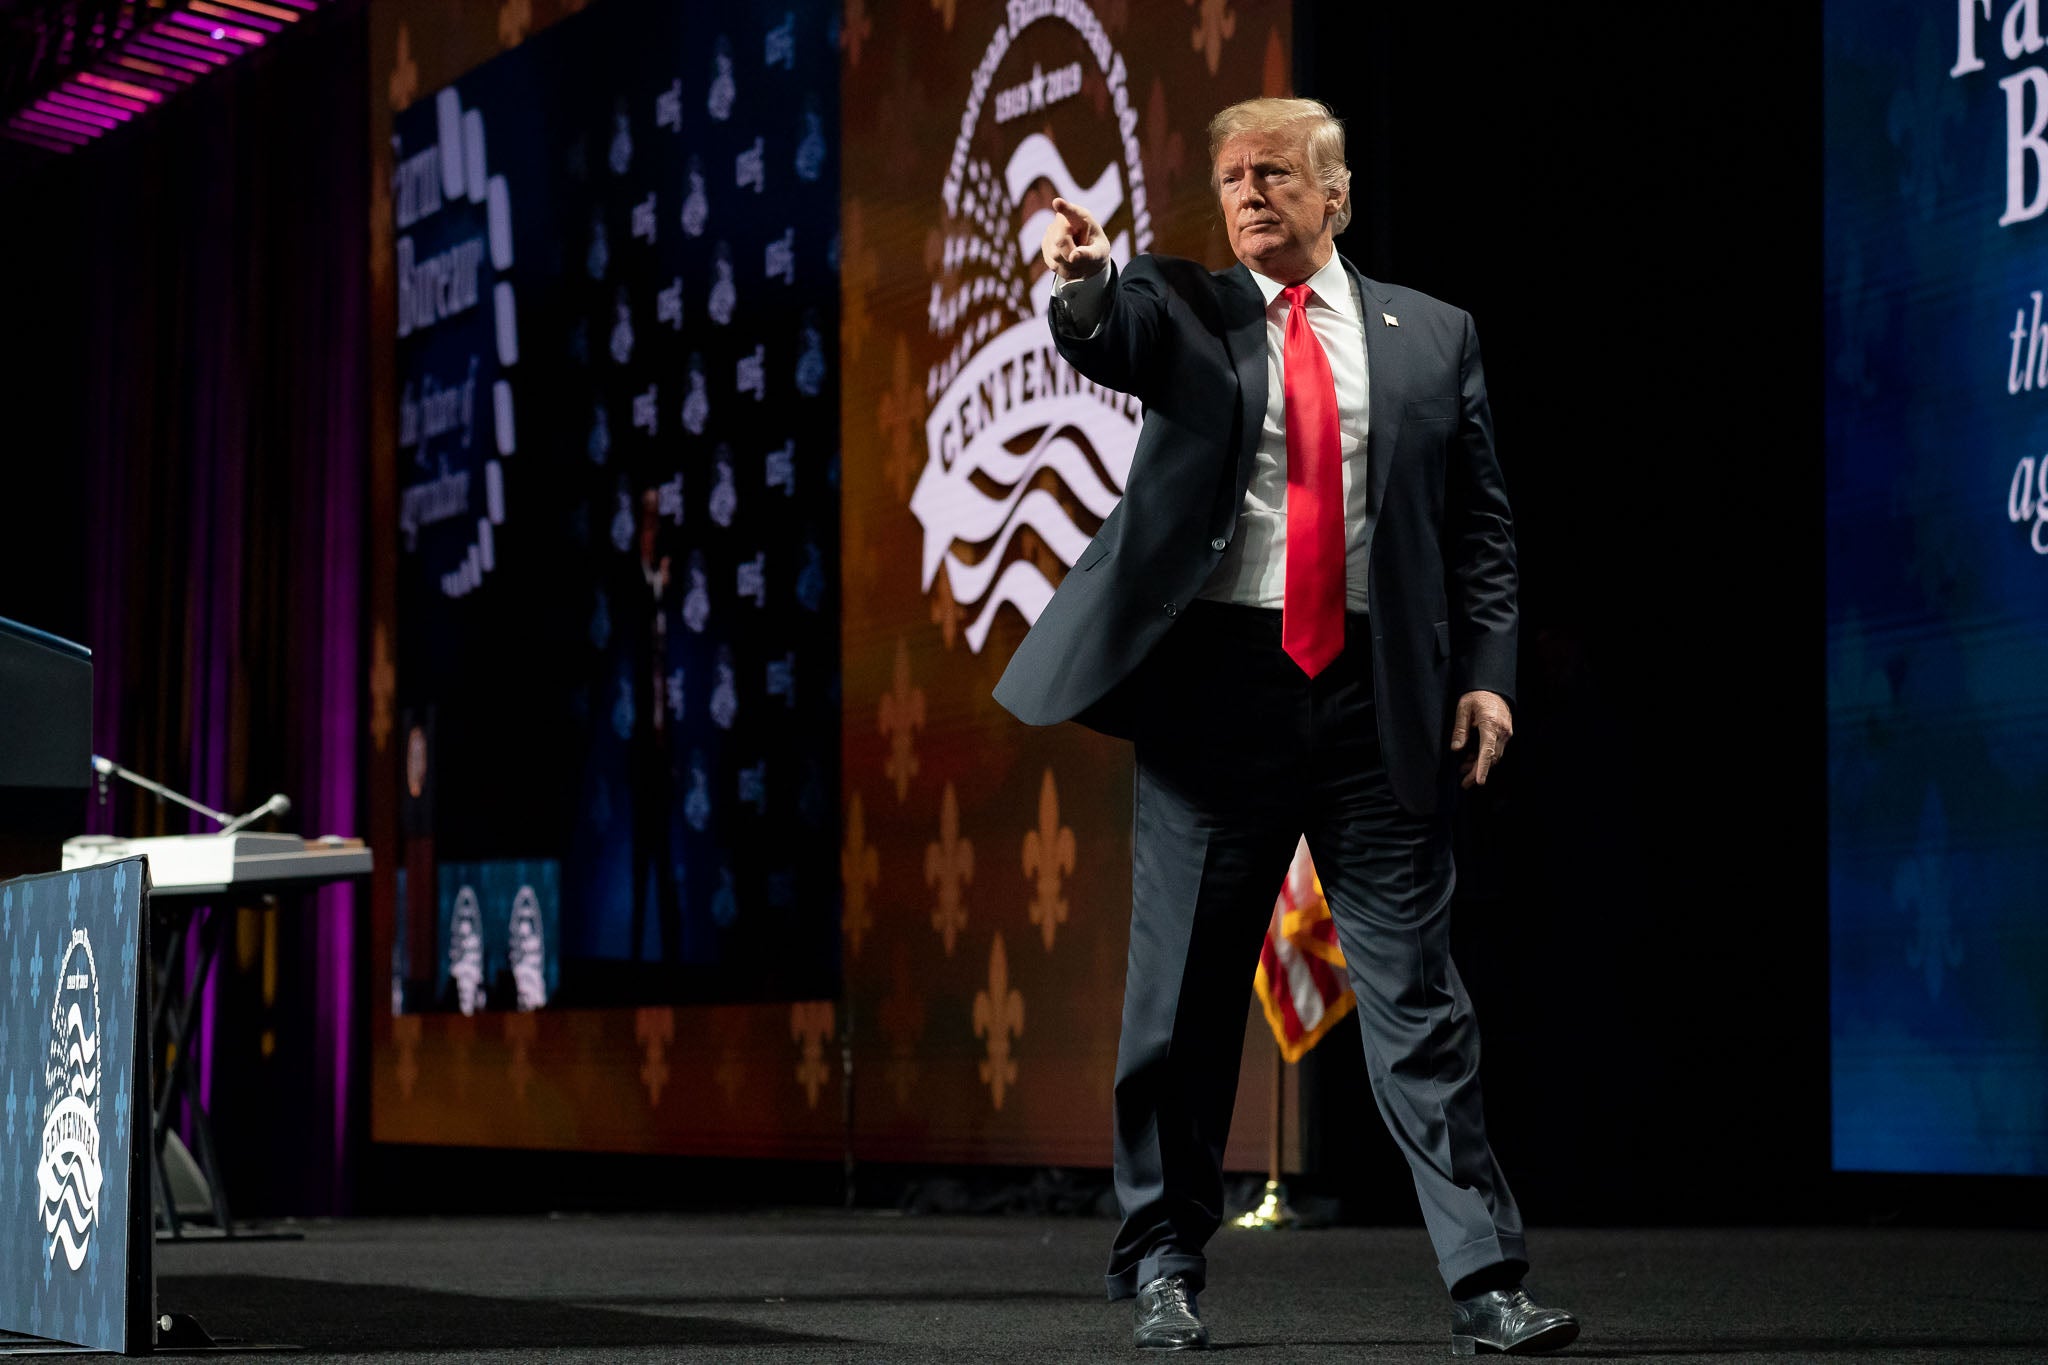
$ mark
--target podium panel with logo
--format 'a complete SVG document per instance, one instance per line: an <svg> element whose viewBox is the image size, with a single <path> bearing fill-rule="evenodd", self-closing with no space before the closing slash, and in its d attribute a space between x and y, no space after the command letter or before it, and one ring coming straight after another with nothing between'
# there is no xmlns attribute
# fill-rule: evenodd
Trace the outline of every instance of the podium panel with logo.
<svg viewBox="0 0 2048 1365"><path fill-rule="evenodd" d="M149 1350L154 1313L153 1246L146 1139L150 1111L142 964L146 963L148 879L146 860L134 858L85 869L0 882L0 1329L111 1352L138 1354Z"/></svg>

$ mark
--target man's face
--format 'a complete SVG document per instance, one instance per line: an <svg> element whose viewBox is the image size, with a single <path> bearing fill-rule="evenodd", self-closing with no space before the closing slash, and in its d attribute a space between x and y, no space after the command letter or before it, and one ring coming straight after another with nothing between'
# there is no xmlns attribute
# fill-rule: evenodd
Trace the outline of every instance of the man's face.
<svg viewBox="0 0 2048 1365"><path fill-rule="evenodd" d="M1282 130L1276 133L1247 132L1227 141L1219 151L1216 170L1222 216L1234 254L1246 265L1284 283L1300 283L1327 261L1333 248L1332 221L1342 198L1334 191L1328 191L1309 173L1305 140L1298 130Z"/></svg>

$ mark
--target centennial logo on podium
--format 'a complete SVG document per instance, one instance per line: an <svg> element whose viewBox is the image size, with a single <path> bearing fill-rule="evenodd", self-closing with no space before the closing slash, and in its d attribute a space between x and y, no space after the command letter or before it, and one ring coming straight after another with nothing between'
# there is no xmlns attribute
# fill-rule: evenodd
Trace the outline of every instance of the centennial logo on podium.
<svg viewBox="0 0 2048 1365"><path fill-rule="evenodd" d="M104 1173L100 1158L99 1102L101 1074L99 985L94 957L86 929L74 929L57 973L51 1013L41 1157L37 1168L40 1220L49 1239L45 1258L53 1261L61 1253L69 1269L76 1272L86 1260L97 1218Z"/></svg>
<svg viewBox="0 0 2048 1365"><path fill-rule="evenodd" d="M1152 243L1138 133L1124 61L1085 0L1011 0L974 73L943 187L942 248L926 314L934 348L947 348L926 375L927 462L909 502L923 529L922 584L928 594L947 597L967 616L966 639L977 654L1005 602L1034 623L1055 586L1019 534L1027 530L1064 567L1072 567L1091 537L1076 518L1101 524L1122 494L1142 416L1137 400L1091 384L1056 354L1046 322L1054 277L1046 270L1033 277L1054 194L1087 207L1104 227L1119 266ZM1092 99L1088 76L1100 73L1108 99Z"/></svg>

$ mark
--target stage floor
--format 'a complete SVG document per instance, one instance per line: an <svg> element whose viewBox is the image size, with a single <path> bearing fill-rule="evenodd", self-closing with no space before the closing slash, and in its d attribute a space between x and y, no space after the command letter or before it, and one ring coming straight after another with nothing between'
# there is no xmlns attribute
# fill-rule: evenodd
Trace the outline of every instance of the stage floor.
<svg viewBox="0 0 2048 1365"><path fill-rule="evenodd" d="M1112 1224L1083 1219L797 1214L309 1223L304 1241L159 1247L159 1307L190 1313L217 1336L299 1346L295 1361L690 1362L950 1361L979 1355L1030 1361L1129 1360L1130 1305L1103 1302L1099 1275ZM1538 1231L1531 1290L1580 1314L1586 1331L1565 1356L1674 1362L2048 1361L2048 1233L1899 1230L1716 1231ZM1344 1229L1261 1235L1227 1228L1212 1247L1212 1287L1201 1303L1215 1343L1241 1361L1416 1361L1448 1358L1447 1304L1419 1229Z"/></svg>

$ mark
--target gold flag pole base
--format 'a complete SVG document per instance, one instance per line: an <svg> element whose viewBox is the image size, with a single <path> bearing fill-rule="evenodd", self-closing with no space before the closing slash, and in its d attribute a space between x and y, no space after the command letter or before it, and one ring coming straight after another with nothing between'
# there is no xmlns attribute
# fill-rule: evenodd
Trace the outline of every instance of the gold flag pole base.
<svg viewBox="0 0 2048 1365"><path fill-rule="evenodd" d="M1283 1152L1283 1092L1288 1068L1284 1050L1276 1046L1271 1122L1269 1134L1269 1178L1265 1184L1263 1201L1256 1207L1232 1221L1236 1226L1248 1230L1277 1231L1296 1225L1297 1217L1288 1205L1285 1184L1281 1181Z"/></svg>
<svg viewBox="0 0 2048 1365"><path fill-rule="evenodd" d="M1287 1192L1284 1184L1277 1180L1268 1180L1265 1185L1264 1199L1256 1208L1233 1220L1236 1226L1249 1230L1275 1231L1290 1228L1296 1224L1298 1218L1287 1202Z"/></svg>

